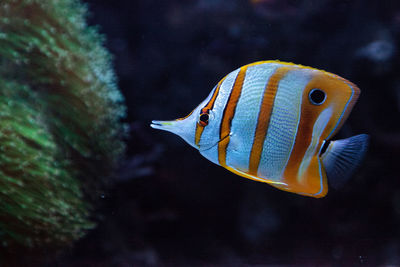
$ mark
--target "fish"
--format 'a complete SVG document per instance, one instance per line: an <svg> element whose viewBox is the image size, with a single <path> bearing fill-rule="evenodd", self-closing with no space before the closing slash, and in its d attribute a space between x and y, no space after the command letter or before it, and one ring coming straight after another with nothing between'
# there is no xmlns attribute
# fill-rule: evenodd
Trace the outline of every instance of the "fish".
<svg viewBox="0 0 400 267"><path fill-rule="evenodd" d="M360 89L353 83L333 73L306 66L274 60L254 62L231 72L218 82L206 99L185 117L168 121L153 120L150 126L155 129L167 131L178 135L210 161L225 168L235 174L253 180L266 183L278 189L297 194L317 198L324 197L328 191L328 185L338 189L350 178L361 163L368 148L369 134L360 134L344 139L332 140L333 136L338 132L348 117L360 94Z"/></svg>

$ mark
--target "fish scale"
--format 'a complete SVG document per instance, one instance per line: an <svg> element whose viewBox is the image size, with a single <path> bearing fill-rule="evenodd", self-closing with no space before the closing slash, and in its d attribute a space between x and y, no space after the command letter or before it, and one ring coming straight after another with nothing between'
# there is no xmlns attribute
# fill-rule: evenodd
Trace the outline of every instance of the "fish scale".
<svg viewBox="0 0 400 267"><path fill-rule="evenodd" d="M228 153L227 164L231 166L236 164L241 170L248 170L249 168L250 155L253 143L252 139L256 131L257 121L247 119L250 117L258 117L259 108L262 102L262 98L264 90L260 90L260 88L265 88L271 75L272 75L277 66L266 67L262 68L257 68L257 66L253 66L248 68L245 79L241 96L237 105L235 115L232 121L232 132L238 136L239 141L242 145L240 147L240 151L236 152L232 147L231 142L227 148L230 153Z"/></svg>
<svg viewBox="0 0 400 267"><path fill-rule="evenodd" d="M260 166L259 171L261 177L281 181L284 168L286 165L290 155L295 139L300 118L299 118L301 102L301 96L303 92L303 89L308 82L310 78L306 75L298 77L295 72L289 72L281 81L278 88L272 113L270 125L267 132ZM296 86L293 85L294 81Z"/></svg>

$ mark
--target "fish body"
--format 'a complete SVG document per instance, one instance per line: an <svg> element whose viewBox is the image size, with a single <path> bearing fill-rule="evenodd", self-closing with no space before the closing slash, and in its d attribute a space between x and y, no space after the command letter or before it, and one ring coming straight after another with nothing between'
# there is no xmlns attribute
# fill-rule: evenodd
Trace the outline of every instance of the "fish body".
<svg viewBox="0 0 400 267"><path fill-rule="evenodd" d="M180 136L188 143L200 151L204 157L238 175L254 180L267 183L282 190L316 198L325 196L328 190L327 176L333 185L340 184L348 178L359 164L367 148L368 135L363 134L342 140L330 141L344 123L360 94L360 89L349 81L334 74L309 67L277 61L262 61L246 65L228 74L216 85L207 98L186 117L171 121L153 121L151 127L172 132Z"/></svg>

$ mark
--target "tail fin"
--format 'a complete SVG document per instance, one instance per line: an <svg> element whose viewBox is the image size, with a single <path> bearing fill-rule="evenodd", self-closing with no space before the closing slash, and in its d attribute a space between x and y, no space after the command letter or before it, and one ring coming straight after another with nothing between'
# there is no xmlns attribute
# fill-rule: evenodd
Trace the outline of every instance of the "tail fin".
<svg viewBox="0 0 400 267"><path fill-rule="evenodd" d="M328 179L329 183L332 187L337 188L341 186L349 179L360 164L367 150L369 142L369 135L365 134L361 134L349 138L340 140L332 141L325 152L321 157Z"/></svg>

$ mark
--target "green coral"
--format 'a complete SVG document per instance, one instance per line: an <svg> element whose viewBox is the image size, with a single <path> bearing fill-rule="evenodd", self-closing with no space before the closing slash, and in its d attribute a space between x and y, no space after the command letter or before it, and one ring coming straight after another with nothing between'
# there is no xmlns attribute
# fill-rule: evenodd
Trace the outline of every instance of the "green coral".
<svg viewBox="0 0 400 267"><path fill-rule="evenodd" d="M67 0L2 0L0 4L0 236L4 246L15 241L28 246L50 244L64 244L77 239L94 226L90 215L93 199L97 198L104 183L112 174L124 149L121 139L124 131L120 121L125 112L122 97L117 88L114 73L110 64L111 56L103 47L103 39L95 28L87 26L85 20L86 8L79 1Z"/></svg>

